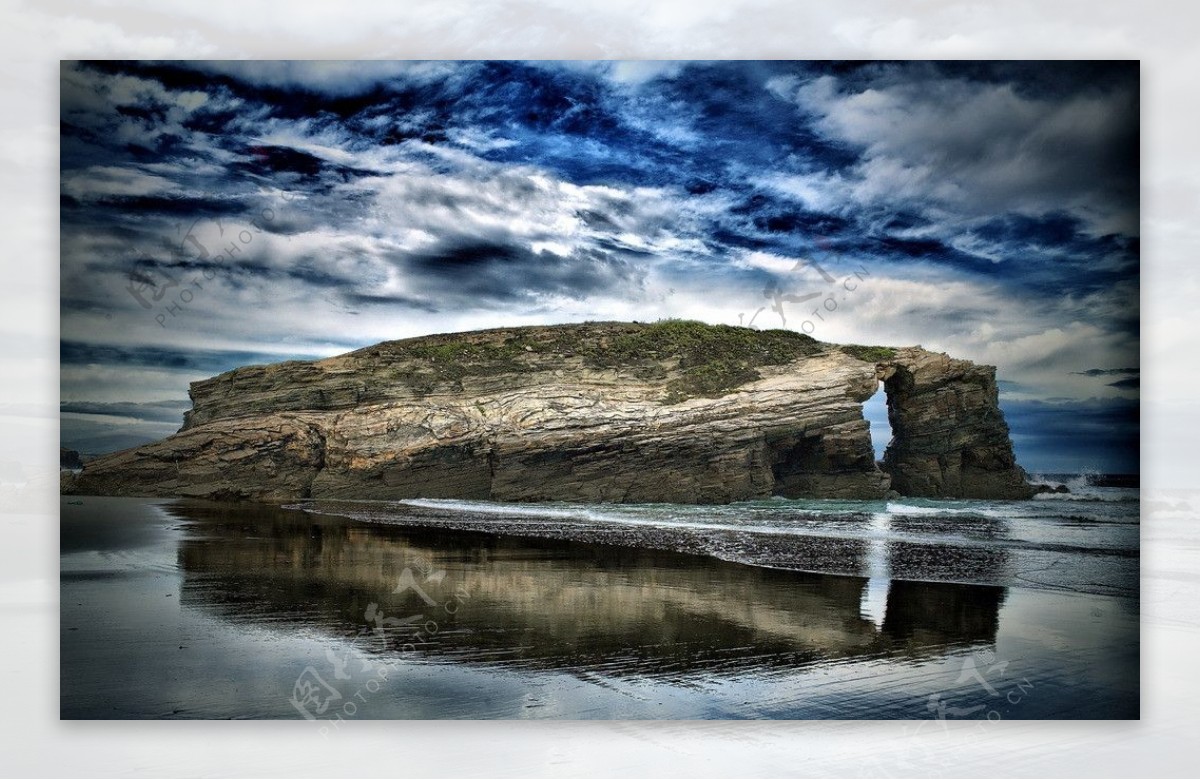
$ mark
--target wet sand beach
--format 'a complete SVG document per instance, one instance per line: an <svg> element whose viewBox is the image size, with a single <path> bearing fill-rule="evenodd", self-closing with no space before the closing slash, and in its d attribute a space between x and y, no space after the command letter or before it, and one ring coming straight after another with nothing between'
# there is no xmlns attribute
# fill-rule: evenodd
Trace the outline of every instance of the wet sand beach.
<svg viewBox="0 0 1200 780"><path fill-rule="evenodd" d="M1138 715L1137 504L1027 508L1071 520L1004 519L1005 507L976 507L948 534L938 510L910 506L882 507L785 504L707 509L656 507L582 508L354 503L298 507L81 497L62 504L61 713L64 718L309 718L326 738L357 718L870 718L945 719L1130 718Z"/></svg>

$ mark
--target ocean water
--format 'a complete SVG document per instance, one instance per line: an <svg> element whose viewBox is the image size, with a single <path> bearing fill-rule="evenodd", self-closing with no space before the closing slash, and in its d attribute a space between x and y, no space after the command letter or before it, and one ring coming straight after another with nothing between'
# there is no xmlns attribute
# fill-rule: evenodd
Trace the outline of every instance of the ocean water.
<svg viewBox="0 0 1200 780"><path fill-rule="evenodd" d="M63 503L61 713L68 718L307 718L322 738L333 739L356 720L388 718L902 718L933 722L946 719L1132 718L1138 715L1138 490L1097 486L1095 477L1062 475L1072 491L1024 502L896 500L879 502L775 500L721 506L514 504L438 500L305 502L284 507L84 497Z"/></svg>
<svg viewBox="0 0 1200 780"><path fill-rule="evenodd" d="M1136 595L1138 583L1139 518L1137 489L1088 486L1085 476L1068 479L1069 494L1045 494L1031 501L1004 501L905 499L880 502L778 499L719 506L545 503L533 505L417 498L396 502L316 502L292 506L313 513L336 514L371 524L485 532L519 537L567 540L667 550L701 555L757 567L872 578L1026 586L1090 593Z"/></svg>

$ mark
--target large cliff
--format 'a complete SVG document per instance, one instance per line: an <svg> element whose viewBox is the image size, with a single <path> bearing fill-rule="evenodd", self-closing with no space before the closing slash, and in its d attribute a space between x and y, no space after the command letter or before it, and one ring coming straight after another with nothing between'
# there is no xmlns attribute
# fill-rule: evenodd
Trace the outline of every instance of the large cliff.
<svg viewBox="0 0 1200 780"><path fill-rule="evenodd" d="M97 458L66 486L70 493L251 499L444 497L514 501L577 501L719 503L781 495L791 497L879 498L891 488L909 496L1027 498L1032 492L1014 458L1007 428L999 409L994 369L915 348L862 348L820 343L802 334L670 321L653 324L609 323L502 329L391 341L325 360L240 368L191 385L192 408L179 432L162 441ZM894 434L881 470L875 460L862 406L884 380Z"/></svg>

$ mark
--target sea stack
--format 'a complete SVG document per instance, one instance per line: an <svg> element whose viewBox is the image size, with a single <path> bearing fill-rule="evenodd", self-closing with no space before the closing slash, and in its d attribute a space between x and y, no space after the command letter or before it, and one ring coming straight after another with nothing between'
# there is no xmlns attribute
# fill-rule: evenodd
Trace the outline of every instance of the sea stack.
<svg viewBox="0 0 1200 780"><path fill-rule="evenodd" d="M166 439L92 460L64 487L69 493L274 501L313 498L397 499L418 497L532 501L721 503L775 496L871 499L897 492L920 497L1022 499L1034 494L1015 458L999 404L994 368L920 349L825 344L797 332L667 321L656 323L596 323L499 329L389 341L328 359L239 368L190 386L192 405L179 432ZM884 381L894 437L879 468L862 406Z"/></svg>

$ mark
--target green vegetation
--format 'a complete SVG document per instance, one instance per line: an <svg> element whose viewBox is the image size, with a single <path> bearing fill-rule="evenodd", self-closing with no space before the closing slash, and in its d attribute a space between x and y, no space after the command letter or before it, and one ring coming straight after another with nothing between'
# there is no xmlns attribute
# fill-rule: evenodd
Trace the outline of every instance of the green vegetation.
<svg viewBox="0 0 1200 780"><path fill-rule="evenodd" d="M896 353L896 349L891 347L855 345L844 345L840 347L841 352L866 362L878 362L890 359L894 357Z"/></svg>
<svg viewBox="0 0 1200 780"><path fill-rule="evenodd" d="M677 359L676 367L682 375L667 384L667 403L675 403L694 397L718 397L743 384L761 378L755 368L767 365L778 365L821 351L820 343L806 335L786 330L761 331L725 325L710 325L697 321L665 320L616 335L586 357L587 362L596 367L628 367L645 369L648 365L660 368L663 362Z"/></svg>
<svg viewBox="0 0 1200 780"><path fill-rule="evenodd" d="M725 325L711 325L696 321L678 320L664 320L622 333L608 340L598 359L619 365L650 357L661 359L677 356L681 358L681 366L698 366L716 360L744 360L753 365L781 364L820 351L819 343L807 335L787 330L773 330L759 331L748 328Z"/></svg>
<svg viewBox="0 0 1200 780"><path fill-rule="evenodd" d="M786 330L756 330L726 325L711 325L696 321L666 320L650 324L622 323L590 323L530 329L508 335L456 334L385 344L372 351L371 356L417 362L406 369L404 379L419 393L431 392L436 386L449 382L461 386L461 380L469 376L486 376L554 368L564 360L579 360L588 368L622 370L644 380L664 379L671 373L676 375L666 384L668 404L696 397L718 397L743 384L760 378L757 367L779 365L822 351L823 345L809 336Z"/></svg>
<svg viewBox="0 0 1200 780"><path fill-rule="evenodd" d="M462 379L471 376L489 376L526 370L527 366L518 359L527 352L522 339L509 339L502 342L482 342L474 340L454 339L435 342L412 343L403 345L397 356L420 362L420 367L403 377L416 392L423 395L431 392L440 385L451 383L461 389Z"/></svg>
<svg viewBox="0 0 1200 780"><path fill-rule="evenodd" d="M475 343L463 341L455 341L437 344L424 344L408 347L405 351L409 357L420 360L425 360L436 366L443 367L486 364L491 365L511 361L521 353L521 348L508 342L500 343Z"/></svg>
<svg viewBox="0 0 1200 780"><path fill-rule="evenodd" d="M722 396L739 386L761 378L760 374L742 361L727 360L710 362L684 370L683 376L668 382L667 389L666 403L673 404L697 397L713 398Z"/></svg>

